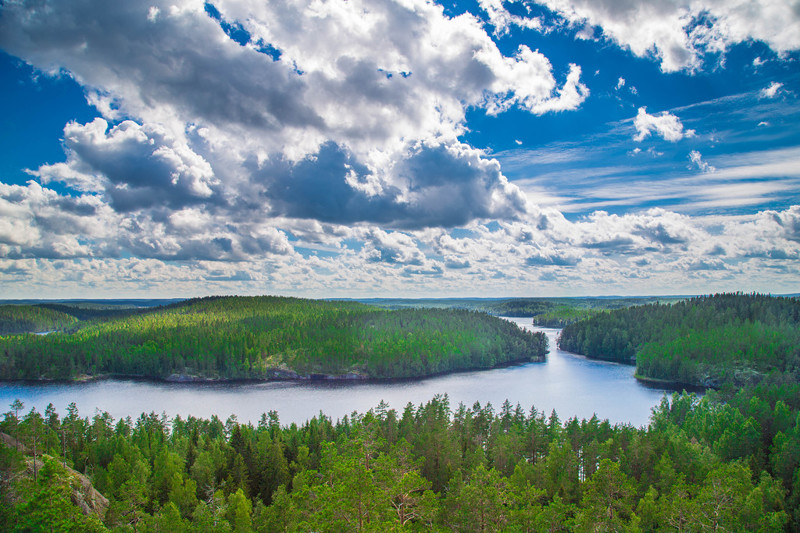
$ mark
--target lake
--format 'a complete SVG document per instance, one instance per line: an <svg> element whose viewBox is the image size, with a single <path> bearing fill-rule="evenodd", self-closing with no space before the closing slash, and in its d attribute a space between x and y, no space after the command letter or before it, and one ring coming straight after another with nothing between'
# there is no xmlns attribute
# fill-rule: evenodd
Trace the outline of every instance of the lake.
<svg viewBox="0 0 800 533"><path fill-rule="evenodd" d="M556 338L560 330L531 327L531 318L508 318L520 326L547 334L550 346L547 362L522 364L490 370L464 372L416 380L369 382L293 382L184 384L126 380L104 380L86 383L0 383L0 409L6 409L17 397L25 403L25 413L34 407L41 413L52 402L62 416L70 402L75 402L82 416L93 416L97 410L106 411L116 420L128 416L136 418L143 412L166 413L169 417L190 415L206 418L217 414L223 421L234 413L240 422L257 423L262 413L276 409L282 424L300 423L322 412L336 420L355 411L363 413L383 400L400 413L409 401L416 405L429 401L437 394L448 394L453 410L461 402L468 406L491 402L497 411L507 398L514 406L518 403L527 411L533 406L549 415L554 408L562 421L574 416L587 419L594 414L613 423L628 423L638 426L647 424L652 407L660 402L665 390L642 385L633 377L634 367L589 359L557 349Z"/></svg>

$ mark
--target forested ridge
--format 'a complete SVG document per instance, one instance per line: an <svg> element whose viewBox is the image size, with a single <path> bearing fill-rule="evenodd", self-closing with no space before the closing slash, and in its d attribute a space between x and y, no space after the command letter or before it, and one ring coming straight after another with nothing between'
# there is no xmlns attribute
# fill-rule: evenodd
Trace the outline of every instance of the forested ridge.
<svg viewBox="0 0 800 533"><path fill-rule="evenodd" d="M77 323L78 319L73 316L62 311L39 306L25 305L0 305L0 335L7 335L11 334L45 332L64 329Z"/></svg>
<svg viewBox="0 0 800 533"><path fill-rule="evenodd" d="M654 411L649 427L616 426L597 419L561 421L558 416L504 403L497 411L492 405L450 406L446 396L398 412L385 405L335 421L322 414L300 425L281 426L277 412L265 413L257 424L238 423L234 415L227 419L169 418L152 413L116 421L104 413L82 418L73 403L62 416L50 404L43 415L16 401L0 424L0 431L16 436L27 446L27 456L14 445L0 446L0 529L7 531L77 531L318 532L451 531L461 532L606 531L797 531L800 526L800 386L773 379L766 384L733 393L666 397ZM71 501L80 492L64 464L86 474L109 502L83 515Z"/></svg>
<svg viewBox="0 0 800 533"><path fill-rule="evenodd" d="M463 310L422 309L384 310L353 302L326 301L268 297L213 297L189 300L124 316L81 322L75 330L44 335L11 335L0 337L0 379L68 379L80 376L117 375L188 379L254 379L341 374L378 378L415 377L463 369L488 368L509 362L544 359L547 348L545 335L524 331L513 323L478 312Z"/></svg>
<svg viewBox="0 0 800 533"><path fill-rule="evenodd" d="M558 345L563 349L597 358L629 363L635 359L638 374L644 377L674 381L689 384L719 386L729 383L738 385L755 382L770 373L781 373L800 383L800 299L754 294L733 293L712 295L688 299L671 305L653 304L610 311L567 326L562 330Z"/></svg>
<svg viewBox="0 0 800 533"><path fill-rule="evenodd" d="M678 301L682 297L609 297L605 298L589 297L561 298L539 297L524 298L487 299L465 298L421 299L389 299L375 298L360 300L364 303L387 309L428 308L451 309L465 309L486 312L497 316L516 317L533 317L533 325L559 328L571 323L590 317L601 311L622 308L649 303Z"/></svg>

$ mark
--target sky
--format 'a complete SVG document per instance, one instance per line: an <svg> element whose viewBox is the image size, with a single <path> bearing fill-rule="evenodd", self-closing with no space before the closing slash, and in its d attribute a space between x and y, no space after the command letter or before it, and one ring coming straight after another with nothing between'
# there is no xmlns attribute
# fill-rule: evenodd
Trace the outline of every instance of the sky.
<svg viewBox="0 0 800 533"><path fill-rule="evenodd" d="M275 294L308 297L507 297L615 295L683 295L730 291L800 293L800 2L784 0L485 0L436 3L422 0L186 0L109 2L105 0L3 0L0 4L0 289L3 298L69 298L184 297L218 294Z"/></svg>

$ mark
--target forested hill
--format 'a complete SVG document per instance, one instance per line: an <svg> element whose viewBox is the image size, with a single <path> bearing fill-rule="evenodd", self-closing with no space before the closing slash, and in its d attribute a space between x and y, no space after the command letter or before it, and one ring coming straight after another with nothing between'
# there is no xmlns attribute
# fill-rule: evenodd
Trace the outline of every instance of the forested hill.
<svg viewBox="0 0 800 533"><path fill-rule="evenodd" d="M60 311L37 306L25 305L0 305L0 335L33 332L44 332L62 329L73 325L78 322L78 318Z"/></svg>
<svg viewBox="0 0 800 533"><path fill-rule="evenodd" d="M636 359L637 373L643 377L668 380L689 384L718 386L727 382L740 384L758 380L765 374L778 371L794 382L800 381L800 299L736 293L707 296L689 299L670 305L653 304L611 311L565 327L559 341L559 348L592 357L628 363Z"/></svg>
<svg viewBox="0 0 800 533"><path fill-rule="evenodd" d="M602 311L652 303L672 303L684 297L580 297L558 298L544 297L516 298L469 298L415 299L379 298L362 299L357 301L385 309L436 308L466 309L486 312L493 315L511 317L531 317L535 326L560 328L567 324L590 317Z"/></svg>
<svg viewBox="0 0 800 533"><path fill-rule="evenodd" d="M496 410L489 404L451 409L447 396L397 411L382 403L375 410L334 421L322 414L301 425L280 426L278 412L265 413L257 425L240 423L232 415L227 421L147 415L115 421L107 412L82 419L74 403L61 416L52 404L41 414L17 401L0 421L0 430L22 440L29 449L45 453L38 460L38 479L33 481L33 455L23 456L17 447L0 447L0 531L163 532L459 532L622 532L713 531L778 533L800 528L799 427L797 420L800 386L737 393L724 401L676 395L657 406L647 429L597 420L566 420L506 402ZM80 511L64 464L84 473L108 501L108 507Z"/></svg>
<svg viewBox="0 0 800 533"><path fill-rule="evenodd" d="M323 375L382 378L415 377L456 370L487 368L510 362L543 359L547 348L545 335L527 332L510 322L482 313L463 310L411 309L388 311L357 303L273 297L213 297L187 301L127 316L86 322L72 333L0 336L0 379L70 379L85 375L119 375L177 379L261 379Z"/></svg>

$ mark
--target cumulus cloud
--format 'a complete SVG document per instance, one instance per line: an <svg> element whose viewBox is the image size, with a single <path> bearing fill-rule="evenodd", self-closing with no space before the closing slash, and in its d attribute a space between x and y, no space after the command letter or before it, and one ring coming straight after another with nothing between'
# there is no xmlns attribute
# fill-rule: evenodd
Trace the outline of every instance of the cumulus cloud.
<svg viewBox="0 0 800 533"><path fill-rule="evenodd" d="M117 215L94 196L77 197L63 196L32 181L25 185L8 185L0 182L0 257L11 258L69 258L90 256L97 250L103 250L103 242L112 234ZM113 249L103 251L113 255ZM93 241L95 245L89 246L88 241Z"/></svg>
<svg viewBox="0 0 800 533"><path fill-rule="evenodd" d="M800 206L793 206L783 211L767 210L748 217L743 217L738 220L726 221L724 231L728 241L727 247L732 255L741 257L783 261L800 259Z"/></svg>
<svg viewBox="0 0 800 533"><path fill-rule="evenodd" d="M651 115L646 112L646 107L640 107L634 121L634 126L637 132L633 139L639 143L649 136L654 133L660 136L664 139L670 142L676 142L684 138L695 136L695 131L691 129L684 130L683 125L677 116L665 111L657 115Z"/></svg>
<svg viewBox="0 0 800 533"><path fill-rule="evenodd" d="M760 97L765 98L775 98L783 86L783 84L778 82L773 82L767 87L762 89L759 93Z"/></svg>
<svg viewBox="0 0 800 533"><path fill-rule="evenodd" d="M526 259L526 264L530 266L551 266L568 267L575 266L581 259L579 255L572 253L573 254L539 252L540 253L535 253Z"/></svg>
<svg viewBox="0 0 800 533"><path fill-rule="evenodd" d="M105 191L113 207L121 211L129 211L159 204L179 207L185 204L205 202L211 198L219 183L209 163L186 145L158 128L148 128L127 119L112 127L101 117L87 124L68 123L64 131L64 143L68 156L68 162L42 166L32 173L44 182L61 181L80 191Z"/></svg>
<svg viewBox="0 0 800 533"><path fill-rule="evenodd" d="M711 165L707 162L702 159L702 155L699 151L693 150L689 153L689 158L693 165L695 167L704 173L715 172L716 168Z"/></svg>
<svg viewBox="0 0 800 533"><path fill-rule="evenodd" d="M713 0L693 0L622 2L615 0L540 0L544 4L574 27L584 28L588 25L600 28L604 37L630 50L636 57L656 57L664 73L682 70L692 71L701 68L705 54L722 54L734 44L751 40L763 41L779 54L800 49L800 35L795 29L800 21L800 12L791 1L762 2L754 0L717 1Z"/></svg>
<svg viewBox="0 0 800 533"><path fill-rule="evenodd" d="M271 206L270 213L276 216L313 219L336 223L372 222L404 228L463 225L475 218L516 218L527 211L527 200L521 191L501 174L499 164L495 161L484 159L479 151L462 144L430 146L422 145L412 149L403 159L398 160L377 179L366 166L357 161L354 155L340 146L329 143L322 146L319 152L294 163L281 159L272 159L252 170L260 185L257 194Z"/></svg>
<svg viewBox="0 0 800 533"><path fill-rule="evenodd" d="M622 215L609 214L603 211L597 211L574 225L572 241L576 246L597 250L605 255L626 254L639 254L651 252L673 252L687 247L690 243L695 242L702 233L692 222L690 217L661 209L651 209L645 212Z"/></svg>
<svg viewBox="0 0 800 533"><path fill-rule="evenodd" d="M101 292L114 286L115 294L140 291L165 291L171 295L193 295L198 283L212 291L262 293L266 290L317 297L322 289L330 295L389 295L422 296L462 294L467 286L472 294L503 294L503 287L514 286L513 294L551 292L578 294L593 290L608 293L646 293L655 284L679 292L704 292L710 282L729 290L742 287L736 280L760 271L758 290L792 290L785 273L800 274L796 266L800 253L800 205L781 211L764 211L752 216L719 216L695 219L659 208L621 216L600 212L572 223L554 210L520 221L470 225L457 231L434 228L399 232L371 228L355 229L341 237L363 243L352 249L343 246L336 254L315 256L293 253L244 256L234 262L203 260L166 261L153 250L151 257L119 258L65 255L22 257L12 252L0 257L0 282L5 294L15 295L21 279L27 287L57 283L69 294L79 295L89 288ZM191 207L173 213L162 229L147 228L152 240L139 244L164 248L171 238L184 248L181 231L190 236L214 228L208 214ZM26 191L14 189L3 190L3 221L15 207L21 216L20 201L26 195L39 194L35 183ZM207 250L211 247L241 249L241 241L223 242L226 236L208 237ZM0 238L0 250L39 246L32 242L13 242ZM310 222L292 233L311 235L320 229ZM763 265L782 268L780 277ZM55 203L58 197L47 192Z"/></svg>
<svg viewBox="0 0 800 533"><path fill-rule="evenodd" d="M542 22L540 18L515 15L509 12L504 5L504 0L479 0L480 7L485 11L489 18L489 22L495 27L494 34L501 35L507 33L512 26L538 30L542 28ZM513 2L519 2L519 0L510 0Z"/></svg>
<svg viewBox="0 0 800 533"><path fill-rule="evenodd" d="M171 295L193 295L201 285L208 292L369 295L381 293L425 296L460 293L467 287L478 293L595 292L599 285L611 292L647 291L655 278L661 286L687 287L687 272L709 277L739 271L762 261L791 268L799 246L800 207L706 222L661 209L621 215L600 211L572 221L554 209L540 209L533 201L558 202L509 182L493 155L465 143L466 113L473 108L494 116L511 110L537 115L578 109L590 94L578 64L554 64L544 53L526 46L499 49L485 22L472 15L448 16L442 7L425 1L271 2L220 0L212 6L192 0L125 2L6 2L0 21L0 46L42 71L74 77L102 117L87 123L70 122L64 129L65 160L30 170L38 182L0 187L0 284L4 294L21 296L19 287L62 287L79 297L89 287L116 295L153 291ZM572 12L555 0L547 4L578 26L585 37L606 36L642 55L655 54L665 70L694 67L701 51L735 42L733 29L719 42L710 31L733 19L719 17L703 30L679 25L684 36L668 31L675 23L673 4L576 3ZM633 121L638 142L652 135L672 142L695 135L672 113L649 115L643 107ZM543 19L523 16L523 3L510 14L507 2L480 1L497 36L515 26L539 30ZM657 13L665 26L618 27L606 22L616 15L627 24ZM582 156L575 149L524 163L543 166L551 159L575 161ZM758 172L795 176L787 160ZM720 158L714 159L721 168L712 178L736 179ZM689 159L700 169L711 168L698 153ZM693 8L678 20L694 20ZM734 173L754 172L741 164Z"/></svg>
<svg viewBox="0 0 800 533"><path fill-rule="evenodd" d="M311 1L295 3L221 0L212 6L189 0L142 4L79 0L67 3L51 2L45 10L23 2L6 5L0 23L0 46L47 73L66 72L86 88L88 99L104 116L87 124L69 123L63 132L67 161L30 170L44 184L60 181L78 192L99 194L119 213L155 215L159 210L198 207L229 215L229 224L247 219L302 218L334 223L370 222L398 228L463 224L479 217L515 218L528 209L523 193L503 176L495 160L457 140L464 130L466 108L481 107L495 115L516 107L534 115L576 109L589 96L578 65L571 64L560 83L548 58L524 45L510 56L503 55L477 18L467 14L449 18L440 6L420 0L398 3L390 0L322 4Z"/></svg>
<svg viewBox="0 0 800 533"><path fill-rule="evenodd" d="M126 254L162 260L183 260L202 259L222 261L242 260L269 255L284 255L294 253L285 232L257 221L251 221L233 225L225 218L197 208L188 207L167 213L119 213L97 195L74 196L61 194L32 181L24 186L0 184L0 257L20 259L25 258L84 258L93 257L118 258Z"/></svg>
<svg viewBox="0 0 800 533"><path fill-rule="evenodd" d="M366 245L363 251L363 255L367 261L420 266L426 261L426 257L419 249L413 238L407 234L399 232L389 233L379 229L375 229L368 232L365 236Z"/></svg>

